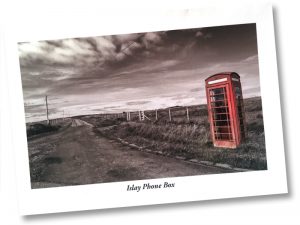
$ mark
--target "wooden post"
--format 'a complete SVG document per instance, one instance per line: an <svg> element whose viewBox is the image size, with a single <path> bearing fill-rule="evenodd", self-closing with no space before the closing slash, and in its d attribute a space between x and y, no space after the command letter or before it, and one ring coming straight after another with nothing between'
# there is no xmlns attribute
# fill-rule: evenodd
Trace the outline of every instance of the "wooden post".
<svg viewBox="0 0 300 225"><path fill-rule="evenodd" d="M127 112L128 117L128 121L130 121L131 117L130 119L130 112Z"/></svg>
<svg viewBox="0 0 300 225"><path fill-rule="evenodd" d="M139 122L140 121L142 120L141 115L141 111L138 111L139 115L138 114L139 118Z"/></svg>
<svg viewBox="0 0 300 225"><path fill-rule="evenodd" d="M172 121L171 113L171 109L169 107L169 121Z"/></svg>
<svg viewBox="0 0 300 225"><path fill-rule="evenodd" d="M156 108L155 112L156 120L158 120L158 112Z"/></svg>
<svg viewBox="0 0 300 225"><path fill-rule="evenodd" d="M189 111L188 107L186 107L187 119L189 122L190 120L189 115Z"/></svg>

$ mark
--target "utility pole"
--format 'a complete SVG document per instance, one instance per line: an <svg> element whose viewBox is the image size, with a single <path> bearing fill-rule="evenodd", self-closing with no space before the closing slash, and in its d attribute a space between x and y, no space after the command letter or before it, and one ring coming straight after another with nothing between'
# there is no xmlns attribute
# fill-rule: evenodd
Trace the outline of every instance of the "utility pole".
<svg viewBox="0 0 300 225"><path fill-rule="evenodd" d="M48 107L47 94L45 98L46 104L46 109L47 121L47 125L49 125L49 118L48 111Z"/></svg>

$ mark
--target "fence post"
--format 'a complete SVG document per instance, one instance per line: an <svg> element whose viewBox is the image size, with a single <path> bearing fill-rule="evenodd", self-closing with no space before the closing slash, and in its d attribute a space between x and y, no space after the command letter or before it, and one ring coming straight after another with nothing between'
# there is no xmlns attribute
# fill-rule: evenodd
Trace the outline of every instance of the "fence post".
<svg viewBox="0 0 300 225"><path fill-rule="evenodd" d="M171 113L171 109L169 107L169 121L172 121Z"/></svg>
<svg viewBox="0 0 300 225"><path fill-rule="evenodd" d="M156 120L158 120L158 113L156 108L155 112Z"/></svg>
<svg viewBox="0 0 300 225"><path fill-rule="evenodd" d="M141 111L140 110L138 111L139 121L143 120L141 118Z"/></svg>
<svg viewBox="0 0 300 225"><path fill-rule="evenodd" d="M190 120L189 115L189 111L188 107L186 107L187 119L189 122Z"/></svg>

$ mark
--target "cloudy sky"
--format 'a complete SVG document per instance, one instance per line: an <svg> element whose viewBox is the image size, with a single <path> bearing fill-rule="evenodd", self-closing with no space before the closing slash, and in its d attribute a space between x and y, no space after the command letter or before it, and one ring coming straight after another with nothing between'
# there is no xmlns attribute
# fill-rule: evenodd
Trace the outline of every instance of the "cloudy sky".
<svg viewBox="0 0 300 225"><path fill-rule="evenodd" d="M45 120L45 98L47 94L50 111L50 118L61 118L64 113L69 116L100 113L110 113L161 108L178 105L192 105L206 103L204 79L216 73L228 71L236 71L241 77L244 98L260 95L256 28L255 24L236 25L180 30L119 35L32 42L19 43L19 53L23 88L26 117L27 122Z"/></svg>

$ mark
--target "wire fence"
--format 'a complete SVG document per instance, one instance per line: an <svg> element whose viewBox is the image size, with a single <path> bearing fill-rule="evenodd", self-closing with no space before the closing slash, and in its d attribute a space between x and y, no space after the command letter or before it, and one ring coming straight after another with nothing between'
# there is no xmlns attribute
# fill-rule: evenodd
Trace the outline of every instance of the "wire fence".
<svg viewBox="0 0 300 225"><path fill-rule="evenodd" d="M208 114L206 105L197 105L193 106L179 106L168 108L163 109L147 110L131 111L120 113L110 113L104 114L88 115L84 117L95 117L99 119L106 120L113 120L118 119L126 121L154 122L167 122L182 123L182 122L186 123L190 122L195 123L202 122L203 118L207 118L207 114Z"/></svg>
<svg viewBox="0 0 300 225"><path fill-rule="evenodd" d="M147 110L130 111L126 111L121 113L102 113L90 115L85 116L91 116L103 119L110 119L108 120L116 119L120 119L128 121L135 121L154 122L158 121L171 122L199 122L203 116L207 116L207 105L194 105L192 106L178 106L161 109ZM53 104L51 100L45 101L48 98L45 98L44 102L38 105L39 107L44 108L44 114L40 112L38 117L43 119L40 120L41 123L45 123L53 125L58 124L64 121L65 119L73 117L67 110L62 110L58 111L54 104ZM35 106L30 104L25 104L25 111L30 108Z"/></svg>

